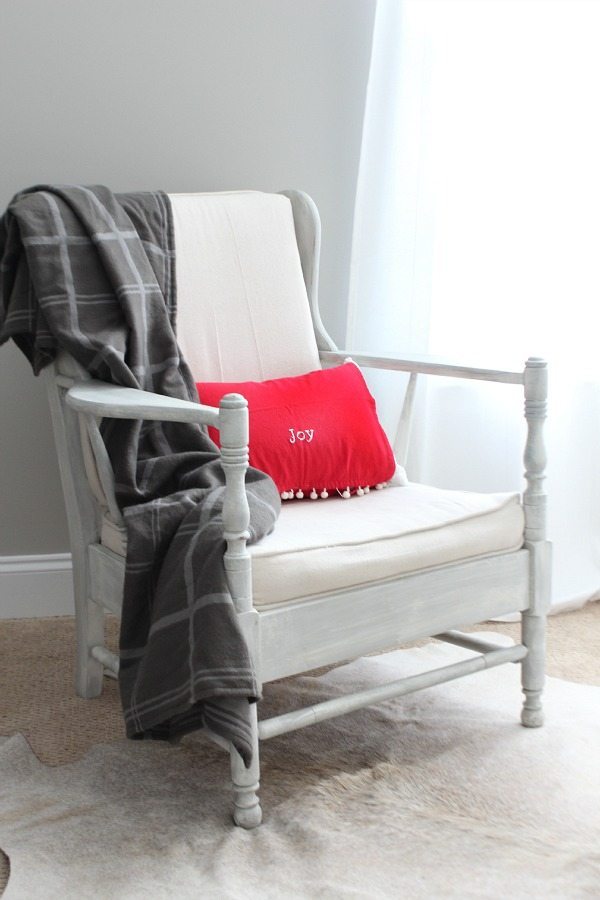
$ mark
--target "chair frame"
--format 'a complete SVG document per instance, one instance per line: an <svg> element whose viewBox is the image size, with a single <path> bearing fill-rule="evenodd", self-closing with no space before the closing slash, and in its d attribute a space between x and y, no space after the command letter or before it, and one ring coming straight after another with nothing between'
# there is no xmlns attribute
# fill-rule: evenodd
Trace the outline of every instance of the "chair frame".
<svg viewBox="0 0 600 900"><path fill-rule="evenodd" d="M104 674L117 675L119 659L104 646L104 611L121 612L125 560L100 544L101 508L88 482L83 454L92 452L111 518L119 524L123 521L115 499L112 469L97 426L103 417L190 422L219 428L226 489L223 517L226 543L224 563L239 622L250 648L260 684L431 636L474 651L477 655L464 661L258 722L253 704L254 759L249 770L231 744L206 729L207 736L230 752L235 823L249 829L261 823L262 814L259 799L259 741L373 704L507 662L521 662L524 697L521 723L535 728L543 723L541 697L544 681L545 619L550 597L551 548L545 534L546 500L543 485L546 460L542 431L547 409L547 362L530 357L521 372L459 366L422 358L391 358L352 352L352 359L361 366L409 373L397 442L402 458L406 455L417 375L432 375L523 385L527 434L524 456L526 488L523 495L525 526L521 550L444 565L382 581L258 609L253 607L251 561L247 547L249 516L244 477L248 463L248 411L245 399L235 393L223 397L219 409L92 380L72 358L62 354L46 373L54 432L70 530L77 634L76 689L79 696L91 698L101 694ZM349 354L337 349L320 320L317 289L320 248L320 221L314 202L302 192L286 191L292 205L297 242L321 361L326 366L341 363ZM463 633L459 629L512 612L521 612L522 642L507 649Z"/></svg>

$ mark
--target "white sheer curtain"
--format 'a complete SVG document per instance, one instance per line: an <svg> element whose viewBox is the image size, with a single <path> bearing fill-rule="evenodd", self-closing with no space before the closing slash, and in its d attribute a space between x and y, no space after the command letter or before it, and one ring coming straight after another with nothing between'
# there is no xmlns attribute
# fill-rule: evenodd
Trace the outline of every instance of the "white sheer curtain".
<svg viewBox="0 0 600 900"><path fill-rule="evenodd" d="M577 604L600 592L600 94L600 2L577 0L378 0L355 216L351 286L348 317L348 348L395 353L425 353L491 365L521 365L528 355L543 355L550 362L550 413L546 430L548 449L549 536L555 544L554 605ZM521 490L522 484L520 403L517 388L430 379L420 397L415 438L408 467L410 478L442 486L479 490ZM400 382L389 374L376 378L384 423L392 429Z"/></svg>

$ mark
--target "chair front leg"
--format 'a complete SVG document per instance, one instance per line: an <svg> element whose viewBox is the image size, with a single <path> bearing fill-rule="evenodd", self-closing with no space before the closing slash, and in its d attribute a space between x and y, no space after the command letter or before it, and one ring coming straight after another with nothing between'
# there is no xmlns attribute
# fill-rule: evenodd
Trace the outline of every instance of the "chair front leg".
<svg viewBox="0 0 600 900"><path fill-rule="evenodd" d="M544 723L541 699L544 682L546 613L550 603L551 561L551 546L546 540L546 496L544 489L546 458L543 436L543 427L547 412L547 366L544 360L530 357L526 363L524 374L525 414L528 430L524 457L527 486L523 498L525 521L525 545L530 554L529 608L522 613L522 642L529 652L522 662L522 685L525 699L521 717L522 724L527 727L539 727Z"/></svg>
<svg viewBox="0 0 600 900"><path fill-rule="evenodd" d="M246 545L249 534L250 513L245 487L245 476L248 465L248 415L247 402L241 395L229 394L220 401L221 459L226 481L226 491L223 510L224 537L228 545L224 557L224 566L235 607L252 656L256 660L257 646L256 631L258 615L253 609L252 596L251 561ZM232 784L234 797L234 820L237 825L249 829L258 826L263 818L258 796L260 775L258 737L257 704L250 704L250 721L252 733L252 763L248 769L235 748L230 746Z"/></svg>
<svg viewBox="0 0 600 900"><path fill-rule="evenodd" d="M522 643L528 648L528 654L521 663L522 687L525 698L521 715L521 724L527 727L540 727L544 720L541 698L545 679L545 635L546 619L545 615L536 615L524 610L522 614Z"/></svg>
<svg viewBox="0 0 600 900"><path fill-rule="evenodd" d="M232 746L230 750L231 758L231 772L234 800L234 808L233 817L236 824L244 828L249 829L256 827L262 823L262 812L258 795L260 776L260 770L258 736L257 704L253 703L250 708L253 752L251 765L247 769L237 750ZM243 704L247 701L239 701Z"/></svg>

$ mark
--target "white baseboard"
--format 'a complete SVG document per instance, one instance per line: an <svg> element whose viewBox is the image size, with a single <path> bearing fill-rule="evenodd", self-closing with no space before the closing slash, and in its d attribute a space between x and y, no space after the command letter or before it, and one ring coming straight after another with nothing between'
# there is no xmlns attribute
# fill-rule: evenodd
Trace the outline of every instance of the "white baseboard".
<svg viewBox="0 0 600 900"><path fill-rule="evenodd" d="M67 553L0 557L0 619L13 618L25 618L70 615L74 614L71 555Z"/></svg>

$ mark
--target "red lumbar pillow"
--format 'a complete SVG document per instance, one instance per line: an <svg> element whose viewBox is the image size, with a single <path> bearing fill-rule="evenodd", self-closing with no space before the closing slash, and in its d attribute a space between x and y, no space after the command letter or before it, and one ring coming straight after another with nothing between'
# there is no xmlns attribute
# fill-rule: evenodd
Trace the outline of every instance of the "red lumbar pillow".
<svg viewBox="0 0 600 900"><path fill-rule="evenodd" d="M375 402L357 365L349 361L338 367L314 371L304 375L257 382L228 383L204 382L196 384L201 403L216 407L226 393L239 393L248 400L250 425L249 454L251 465L269 474L277 485L283 499L324 498L335 492L346 498L368 492L372 486L379 488L393 476L396 464L389 442L377 418ZM211 427L210 436L218 444L219 432Z"/></svg>

